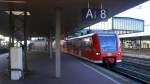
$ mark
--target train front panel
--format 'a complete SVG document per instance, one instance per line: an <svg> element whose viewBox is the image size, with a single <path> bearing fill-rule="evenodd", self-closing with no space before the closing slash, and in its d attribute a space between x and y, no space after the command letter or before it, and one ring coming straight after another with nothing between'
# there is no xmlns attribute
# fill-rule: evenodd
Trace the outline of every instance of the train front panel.
<svg viewBox="0 0 150 84"><path fill-rule="evenodd" d="M99 40L100 50L103 63L111 63L115 64L116 62L120 62L121 60L121 55L120 46L120 42L116 34L102 34L98 36Z"/></svg>

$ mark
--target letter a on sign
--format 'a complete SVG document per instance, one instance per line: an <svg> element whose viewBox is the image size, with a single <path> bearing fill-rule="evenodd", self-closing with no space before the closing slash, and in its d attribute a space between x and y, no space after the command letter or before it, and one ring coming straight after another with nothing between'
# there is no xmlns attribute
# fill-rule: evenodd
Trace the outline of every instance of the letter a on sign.
<svg viewBox="0 0 150 84"><path fill-rule="evenodd" d="M107 18L107 10L106 9L96 8L83 8L81 12L82 22L89 22L93 21L106 20Z"/></svg>
<svg viewBox="0 0 150 84"><path fill-rule="evenodd" d="M93 17L91 9L88 9L88 11L86 15L86 18L91 17L92 20L93 18Z"/></svg>

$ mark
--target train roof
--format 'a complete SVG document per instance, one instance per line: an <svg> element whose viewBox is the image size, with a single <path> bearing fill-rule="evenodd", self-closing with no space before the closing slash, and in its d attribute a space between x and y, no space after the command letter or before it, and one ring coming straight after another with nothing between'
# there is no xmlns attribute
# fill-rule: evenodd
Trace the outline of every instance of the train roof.
<svg viewBox="0 0 150 84"><path fill-rule="evenodd" d="M105 36L108 35L108 36L111 35L117 35L113 32L107 32L101 31L103 32L92 33L80 36L67 39L67 40L71 40L81 38L92 36L95 34L98 34L98 36L105 35Z"/></svg>
<svg viewBox="0 0 150 84"><path fill-rule="evenodd" d="M91 30L91 32L99 34L116 34L112 31L109 31L99 30Z"/></svg>
<svg viewBox="0 0 150 84"><path fill-rule="evenodd" d="M76 37L74 37L66 40L73 40L74 39L87 37L92 36L97 33L91 33L89 34L84 35Z"/></svg>

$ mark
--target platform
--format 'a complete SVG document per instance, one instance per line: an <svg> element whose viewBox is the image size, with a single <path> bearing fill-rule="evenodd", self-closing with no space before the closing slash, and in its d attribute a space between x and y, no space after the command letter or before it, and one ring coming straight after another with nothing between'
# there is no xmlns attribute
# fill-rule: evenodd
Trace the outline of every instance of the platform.
<svg viewBox="0 0 150 84"><path fill-rule="evenodd" d="M2 79L0 80L0 84L115 84L118 82L114 80L97 72L84 65L82 62L72 56L65 54L63 54L61 55L62 59L62 71L61 78L55 78L55 72L54 59L50 59L48 55L48 53L40 52L33 52L29 54L29 66L30 72L29 76L22 80L16 81L11 81L8 79Z"/></svg>
<svg viewBox="0 0 150 84"><path fill-rule="evenodd" d="M121 53L125 56L133 57L137 58L150 59L150 50L148 49L123 49L123 53Z"/></svg>

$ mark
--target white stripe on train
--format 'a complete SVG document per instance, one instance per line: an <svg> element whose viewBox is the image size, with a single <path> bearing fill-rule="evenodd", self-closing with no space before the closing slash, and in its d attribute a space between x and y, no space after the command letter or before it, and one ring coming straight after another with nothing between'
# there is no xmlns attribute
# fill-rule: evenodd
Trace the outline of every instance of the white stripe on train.
<svg viewBox="0 0 150 84"><path fill-rule="evenodd" d="M68 53L75 56L89 61L95 63L104 63L101 61L94 61L84 57L82 57L78 55L72 54L74 53ZM122 60L117 60L117 62L122 62Z"/></svg>

